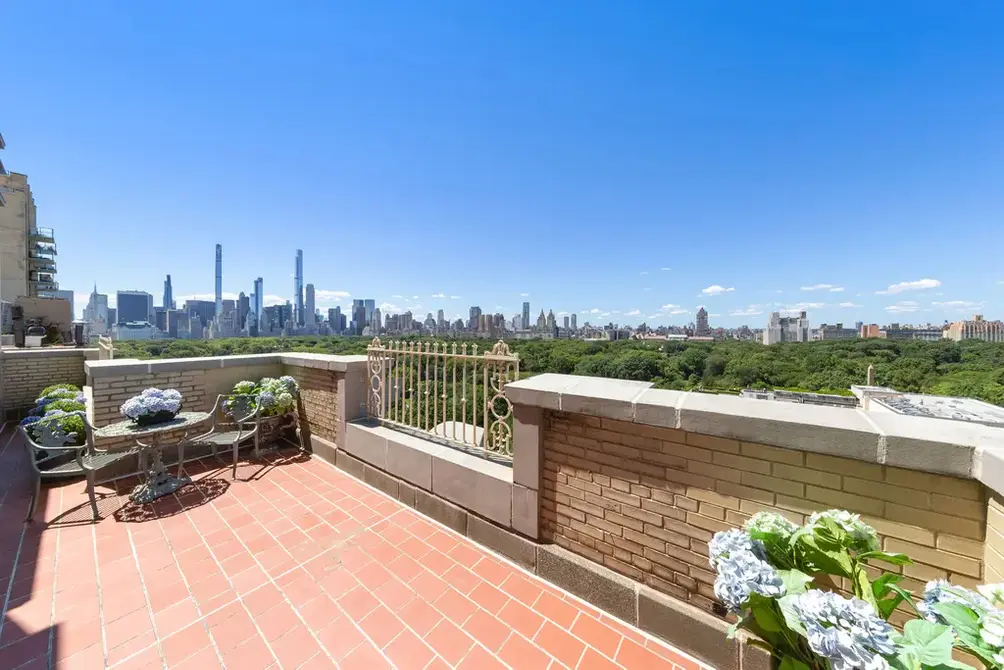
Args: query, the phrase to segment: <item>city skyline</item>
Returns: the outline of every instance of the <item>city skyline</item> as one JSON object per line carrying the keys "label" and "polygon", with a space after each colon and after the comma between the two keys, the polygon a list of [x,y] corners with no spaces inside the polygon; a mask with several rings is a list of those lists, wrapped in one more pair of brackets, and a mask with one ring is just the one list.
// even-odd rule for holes
{"label": "city skyline", "polygon": [[[19,91],[18,104],[4,107],[5,166],[30,177],[41,226],[54,228],[59,239],[59,288],[74,290],[77,315],[94,281],[105,291],[140,289],[159,295],[164,276],[171,273],[176,301],[216,298],[208,257],[217,242],[227,247],[221,298],[233,299],[260,275],[271,289],[263,303],[296,303],[290,255],[303,248],[317,308],[348,307],[353,296],[379,296],[382,311],[444,312],[462,319],[471,305],[512,316],[525,298],[590,321],[685,325],[703,305],[713,325],[763,325],[773,310],[809,311],[812,322],[944,322],[984,312],[992,319],[1004,303],[1004,274],[995,255],[1004,242],[1004,198],[994,179],[1004,148],[1004,91],[992,86],[1004,48],[994,29],[1004,21],[1004,4],[970,3],[964,8],[896,2],[849,11],[829,2],[736,7],[647,3],[631,8],[592,6],[574,14],[526,1],[502,11],[479,3],[453,10],[449,30],[435,14],[404,5],[382,10],[367,6],[274,7],[268,30],[236,5],[170,5],[118,3],[113,11],[79,3],[56,13],[26,2],[8,7],[9,49],[33,65],[9,72],[8,88]],[[152,255],[136,253],[134,235],[96,235],[97,230],[133,230],[137,223],[172,240]],[[269,134],[267,190],[288,196],[263,198],[259,149],[247,140]],[[264,77],[283,82],[265,105],[248,81]],[[180,174],[186,178],[184,213],[154,203],[177,203]],[[492,239],[491,256],[452,255]],[[115,55],[88,47],[94,41],[110,45]],[[269,42],[269,58],[259,62],[262,39]]]}

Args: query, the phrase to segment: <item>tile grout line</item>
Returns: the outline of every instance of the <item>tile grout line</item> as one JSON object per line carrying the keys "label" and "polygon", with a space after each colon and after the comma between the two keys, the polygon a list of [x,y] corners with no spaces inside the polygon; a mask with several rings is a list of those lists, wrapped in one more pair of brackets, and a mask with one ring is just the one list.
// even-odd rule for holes
{"label": "tile grout line", "polygon": [[103,590],[101,584],[101,578],[99,560],[97,548],[97,543],[96,524],[92,523],[90,527],[91,534],[92,554],[94,559],[96,586],[98,601],[98,614],[101,631],[102,659],[107,668],[108,651],[105,627],[104,604]]}
{"label": "tile grout line", "polygon": [[[372,486],[366,482],[352,477],[352,480],[366,487],[384,497],[396,503],[406,510],[410,509],[422,519],[430,522],[439,527],[442,531],[447,531],[455,537],[460,538],[484,553],[488,555],[499,559],[514,568],[525,576],[530,578],[534,582],[541,582],[546,584],[551,588],[559,591],[565,596],[570,596],[574,601],[581,605],[586,605],[590,610],[594,610],[598,612],[602,611],[573,594],[530,572],[521,566],[513,562],[503,555],[499,554],[467,537],[458,533],[458,532],[435,519],[424,515],[412,508],[406,506],[400,501],[391,497],[384,492]],[[647,640],[651,640],[672,651],[679,654],[685,658],[701,665],[701,662],[694,659],[688,654],[665,642],[656,638],[642,630],[618,619],[615,617],[611,617],[616,621],[640,634]],[[561,630],[586,645],[586,647],[593,649],[602,656],[609,659],[615,663],[621,665],[618,661],[607,656],[584,640],[573,634],[570,629],[565,629],[556,622],[540,613],[541,617],[555,625]],[[318,460],[332,469],[346,477],[352,476],[339,469],[334,465],[320,458],[316,458],[312,455],[310,460]],[[625,635],[615,630],[597,618],[597,621],[622,637],[622,641],[618,646],[618,653],[625,637]],[[579,611],[585,611],[583,607],[579,607]],[[533,640],[529,640],[531,644],[537,644]],[[540,599],[539,595],[534,604]],[[538,630],[535,635],[539,634],[541,630]],[[532,605],[529,609],[533,609]],[[313,476],[317,476],[310,473]]]}
{"label": "tile grout line", "polygon": [[[59,569],[60,551],[62,536],[62,526],[56,526],[56,546],[54,560],[52,586],[52,597],[50,605],[50,622],[48,640],[47,656],[48,660],[48,667],[53,668],[55,665],[55,659],[53,656],[53,649],[55,634],[55,623],[56,609],[57,589],[59,582]],[[59,487],[59,513],[62,514],[64,510],[64,491],[65,487]]]}
{"label": "tile grout line", "polygon": [[[149,593],[141,568],[135,542],[133,538],[131,530],[126,523],[126,531],[132,555],[133,561],[136,567],[145,601],[145,606],[156,640],[155,644],[162,663],[162,667],[167,667],[166,657],[165,657],[159,634],[157,632],[155,618],[153,614]],[[116,490],[120,489],[117,480],[115,486]],[[107,656],[105,661],[107,666],[108,661]]]}

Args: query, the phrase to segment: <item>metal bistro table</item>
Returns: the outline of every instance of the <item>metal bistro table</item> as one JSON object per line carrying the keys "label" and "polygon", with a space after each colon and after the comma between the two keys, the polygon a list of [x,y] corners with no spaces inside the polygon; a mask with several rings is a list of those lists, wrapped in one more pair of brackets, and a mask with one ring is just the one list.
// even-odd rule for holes
{"label": "metal bistro table", "polygon": [[[184,456],[183,451],[188,430],[178,443],[179,455],[177,476],[172,476],[164,465],[161,440],[164,435],[170,431],[192,428],[210,418],[212,414],[205,412],[180,412],[173,420],[145,426],[141,426],[128,419],[95,430],[95,437],[107,438],[128,436],[134,439],[140,451],[140,470],[145,470],[146,482],[136,486],[130,495],[132,501],[139,504],[149,503],[158,498],[171,493],[190,483],[191,479],[184,472]],[[149,438],[149,443],[142,442],[139,438]]]}

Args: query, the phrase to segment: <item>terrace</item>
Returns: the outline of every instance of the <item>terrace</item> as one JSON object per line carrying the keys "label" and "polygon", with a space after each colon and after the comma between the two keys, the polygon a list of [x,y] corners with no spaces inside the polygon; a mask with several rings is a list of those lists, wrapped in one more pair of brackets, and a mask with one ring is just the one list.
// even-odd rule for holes
{"label": "terrace", "polygon": [[[99,522],[92,522],[82,482],[45,486],[34,524],[23,523],[28,494],[26,453],[9,429],[0,437],[0,579],[5,593],[0,632],[0,667],[318,667],[767,668],[770,659],[742,636],[728,641],[707,565],[707,541],[715,531],[739,525],[756,510],[775,510],[800,523],[810,512],[836,506],[857,511],[880,532],[884,549],[909,552],[917,563],[898,567],[909,590],[939,576],[967,586],[1004,576],[1004,517],[998,491],[1004,490],[1001,429],[935,419],[654,390],[642,383],[549,374],[520,381],[492,379],[509,362],[501,351],[473,361],[482,384],[457,394],[458,417],[453,414],[453,368],[445,349],[403,352],[388,344],[367,357],[285,354],[149,361],[103,359],[97,350],[6,352],[0,358],[3,408],[11,419],[46,385],[56,380],[86,382],[95,426],[113,422],[120,402],[148,385],[180,389],[188,409],[204,409],[238,380],[290,374],[300,383],[299,420],[309,454],[287,448],[260,461],[244,458],[233,481],[226,463],[207,457],[188,465],[195,483],[149,506],[136,506],[123,495],[134,482],[124,478],[101,491]],[[455,423],[474,425],[464,440],[453,440]],[[402,367],[420,370],[417,380],[391,372]]]}

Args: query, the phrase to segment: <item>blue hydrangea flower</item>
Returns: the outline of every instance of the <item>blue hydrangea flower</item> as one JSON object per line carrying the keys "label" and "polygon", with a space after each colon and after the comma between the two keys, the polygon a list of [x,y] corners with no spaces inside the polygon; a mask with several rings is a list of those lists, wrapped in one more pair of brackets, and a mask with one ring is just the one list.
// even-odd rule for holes
{"label": "blue hydrangea flower", "polygon": [[918,603],[918,609],[929,622],[945,624],[944,619],[934,610],[933,606],[943,602],[960,604],[974,610],[978,614],[994,609],[990,601],[981,594],[959,586],[953,585],[946,580],[940,579],[927,582],[922,601]]}
{"label": "blue hydrangea flower", "polygon": [[293,377],[288,375],[285,375],[279,378],[279,380],[286,388],[287,392],[295,397],[298,392],[298,383]]}
{"label": "blue hydrangea flower", "polygon": [[714,586],[715,596],[733,612],[739,612],[748,600],[752,592],[768,597],[779,597],[784,595],[786,591],[784,584],[777,572],[770,564],[755,555],[752,551],[747,550],[731,551],[728,556],[719,558],[717,562],[717,573]]}
{"label": "blue hydrangea flower", "polygon": [[42,417],[35,415],[30,415],[22,419],[19,423],[20,426],[26,427],[31,425],[40,421]]}
{"label": "blue hydrangea flower", "polygon": [[275,396],[272,392],[268,391],[263,391],[259,396],[260,405],[263,409],[271,407],[276,404],[276,400]]}
{"label": "blue hydrangea flower", "polygon": [[715,533],[709,544],[709,562],[712,568],[716,568],[720,559],[739,552],[753,552],[758,558],[765,558],[766,555],[760,542],[751,538],[746,532],[735,529]]}
{"label": "blue hydrangea flower", "polygon": [[857,598],[845,598],[835,593],[812,589],[795,597],[792,606],[805,627],[809,644],[814,652],[829,660],[833,670],[851,670],[859,668],[866,670],[886,670],[890,667],[884,656],[896,654],[896,646],[892,639],[895,630],[877,615],[871,605]]}
{"label": "blue hydrangea flower", "polygon": [[142,416],[151,415],[160,412],[166,412],[177,413],[180,409],[182,402],[182,396],[177,390],[173,389],[162,390],[154,388],[147,388],[139,395],[129,399],[121,406],[120,410],[123,415],[131,419],[136,419]]}

